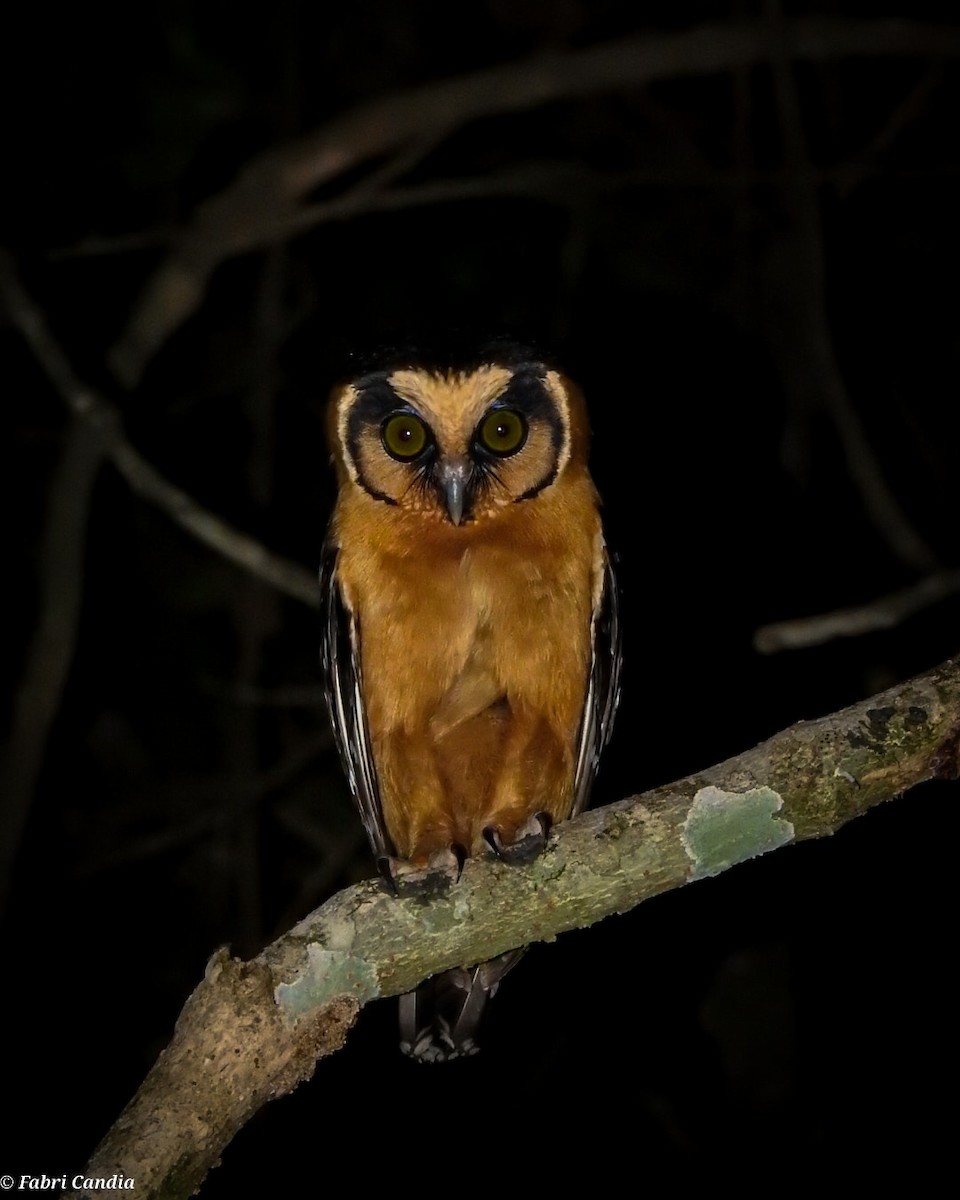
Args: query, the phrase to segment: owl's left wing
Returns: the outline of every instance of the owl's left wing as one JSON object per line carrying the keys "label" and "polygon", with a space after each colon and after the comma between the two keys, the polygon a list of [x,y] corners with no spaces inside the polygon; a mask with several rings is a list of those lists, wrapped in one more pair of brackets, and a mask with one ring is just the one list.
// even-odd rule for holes
{"label": "owl's left wing", "polygon": [[585,703],[579,732],[577,762],[574,780],[574,800],[571,816],[577,815],[587,804],[599,764],[600,756],[611,735],[614,718],[619,701],[622,651],[617,582],[609,555],[605,551],[603,586],[591,620],[591,666]]}
{"label": "owl's left wing", "polygon": [[377,859],[394,853],[384,822],[363,699],[359,620],[346,604],[337,579],[337,548],[329,545],[324,547],[320,575],[323,620],[321,646],[321,661],[324,689],[336,743],[352,794],[358,806],[365,829]]}

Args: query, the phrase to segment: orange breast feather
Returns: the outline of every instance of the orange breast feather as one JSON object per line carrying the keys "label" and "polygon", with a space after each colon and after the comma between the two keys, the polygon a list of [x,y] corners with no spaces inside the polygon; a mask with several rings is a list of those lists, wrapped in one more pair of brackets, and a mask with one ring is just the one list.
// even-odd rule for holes
{"label": "orange breast feather", "polygon": [[372,742],[385,824],[399,856],[425,862],[433,852],[456,844],[471,854],[483,848],[483,829],[493,827],[508,841],[533,813],[544,810],[556,821],[570,815],[576,741],[589,675],[591,616],[603,577],[603,546],[595,492],[586,471],[561,481],[537,498],[537,520],[529,522],[523,501],[495,519],[457,527],[425,523],[398,509],[387,508],[356,488],[343,489],[334,522],[340,588],[360,628],[364,704]]}

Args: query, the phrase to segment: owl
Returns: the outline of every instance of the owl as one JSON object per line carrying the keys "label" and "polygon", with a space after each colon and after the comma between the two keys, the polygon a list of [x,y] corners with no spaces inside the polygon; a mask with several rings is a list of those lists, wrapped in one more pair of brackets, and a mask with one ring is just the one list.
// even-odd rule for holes
{"label": "owl", "polygon": [[[325,611],[322,658],[325,688],[338,750],[380,871],[396,893],[426,892],[455,883],[466,855],[492,854],[509,863],[524,863],[543,851],[552,825],[581,811],[589,797],[601,750],[609,738],[619,694],[620,642],[616,584],[601,525],[598,497],[587,466],[589,429],[584,397],[572,381],[531,350],[501,342],[463,361],[421,361],[413,354],[396,354],[334,389],[328,405],[328,436],[340,488],[325,545],[321,581]],[[477,1027],[487,1000],[523,950],[472,967],[443,973],[400,1001],[401,1049],[422,1061],[439,1061],[475,1052]]]}

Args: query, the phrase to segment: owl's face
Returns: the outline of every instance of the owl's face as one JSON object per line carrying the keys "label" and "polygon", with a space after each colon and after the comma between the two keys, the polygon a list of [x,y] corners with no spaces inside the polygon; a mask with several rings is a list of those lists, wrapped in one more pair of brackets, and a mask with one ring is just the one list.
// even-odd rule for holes
{"label": "owl's face", "polygon": [[468,371],[451,372],[405,368],[369,374],[337,389],[331,399],[331,437],[341,473],[378,501],[456,526],[491,519],[515,503],[533,498],[560,478],[571,459],[586,459],[587,425],[580,394],[567,379],[537,362],[507,366],[490,363]]}

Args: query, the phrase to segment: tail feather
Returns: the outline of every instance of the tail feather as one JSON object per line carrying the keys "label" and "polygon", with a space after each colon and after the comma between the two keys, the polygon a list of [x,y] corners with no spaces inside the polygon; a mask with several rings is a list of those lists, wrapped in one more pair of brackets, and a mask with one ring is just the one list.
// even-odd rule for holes
{"label": "tail feather", "polygon": [[523,955],[526,948],[518,948],[469,969],[457,968],[441,973],[400,998],[400,1028],[401,1050],[410,1057],[425,1062],[440,1062],[476,1054],[479,1048],[476,1037],[488,1001],[495,993],[502,979]]}

